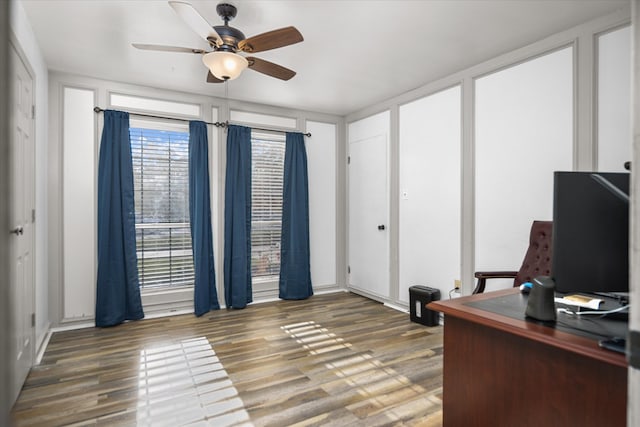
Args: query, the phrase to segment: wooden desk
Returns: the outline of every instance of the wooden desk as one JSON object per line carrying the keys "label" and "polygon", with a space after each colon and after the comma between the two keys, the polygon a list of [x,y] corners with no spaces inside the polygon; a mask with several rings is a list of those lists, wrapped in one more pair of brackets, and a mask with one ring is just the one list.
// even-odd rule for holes
{"label": "wooden desk", "polygon": [[[575,334],[524,319],[525,298],[516,288],[443,301],[430,302],[426,307],[445,313],[444,342],[443,420],[445,426],[626,426],[627,402],[627,362],[624,355],[599,348],[597,338]],[[522,305],[521,318],[513,317],[513,300]],[[501,301],[507,301],[511,311],[508,315],[499,314]],[[497,302],[490,312],[477,306],[488,302]],[[558,325],[564,324],[560,316]]]}

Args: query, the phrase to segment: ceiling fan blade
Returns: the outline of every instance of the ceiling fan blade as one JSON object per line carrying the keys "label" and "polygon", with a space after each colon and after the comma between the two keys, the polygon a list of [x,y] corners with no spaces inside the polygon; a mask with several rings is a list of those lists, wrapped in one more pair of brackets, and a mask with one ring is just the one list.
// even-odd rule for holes
{"label": "ceiling fan blade", "polygon": [[159,51],[174,52],[184,53],[203,54],[207,52],[201,49],[181,47],[160,45],[135,43],[132,43],[132,46],[138,49],[145,50]]}
{"label": "ceiling fan blade", "polygon": [[296,72],[294,71],[279,65],[259,58],[251,57],[246,58],[249,63],[248,68],[273,77],[283,80],[288,80],[295,76]]}
{"label": "ceiling fan blade", "polygon": [[208,41],[213,40],[216,44],[220,44],[222,41],[220,37],[213,27],[202,17],[190,3],[179,1],[169,1],[169,4],[185,23],[201,37]]}
{"label": "ceiling fan blade", "polygon": [[206,81],[209,83],[222,83],[225,81],[220,79],[219,79],[212,74],[209,70],[207,76]]}
{"label": "ceiling fan blade", "polygon": [[304,40],[300,32],[295,27],[290,26],[257,35],[241,41],[238,44],[239,49],[245,52],[251,53],[260,52],[272,49],[286,46],[300,42]]}

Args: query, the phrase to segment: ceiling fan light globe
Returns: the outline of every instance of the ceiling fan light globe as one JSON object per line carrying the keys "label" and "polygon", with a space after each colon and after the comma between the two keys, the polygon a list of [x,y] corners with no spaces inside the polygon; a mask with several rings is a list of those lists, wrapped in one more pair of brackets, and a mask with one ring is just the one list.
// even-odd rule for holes
{"label": "ceiling fan light globe", "polygon": [[242,56],[232,52],[218,51],[203,54],[203,62],[209,69],[214,76],[222,80],[232,80],[238,77],[248,65],[248,61]]}

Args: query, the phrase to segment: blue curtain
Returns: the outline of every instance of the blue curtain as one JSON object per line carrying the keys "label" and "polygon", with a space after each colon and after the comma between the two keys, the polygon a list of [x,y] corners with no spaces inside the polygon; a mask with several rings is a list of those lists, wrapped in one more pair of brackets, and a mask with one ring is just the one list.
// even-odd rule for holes
{"label": "blue curtain", "polygon": [[129,129],[129,114],[124,112],[107,110],[104,113],[104,125],[100,148],[98,180],[98,261],[95,324],[99,327],[116,325],[126,320],[137,320],[144,317],[141,301],[137,265],[133,173]]}
{"label": "blue curtain", "polygon": [[251,131],[248,127],[229,125],[227,137],[227,153],[225,187],[224,285],[225,289],[225,300],[227,308],[243,308],[252,301],[251,264]]}
{"label": "blue curtain", "polygon": [[209,172],[208,165],[208,148],[207,127],[205,123],[200,121],[191,121],[189,125],[189,213],[195,275],[194,290],[194,312],[196,316],[200,316],[211,310],[219,309],[215,278],[211,224]]}
{"label": "blue curtain", "polygon": [[305,299],[313,295],[310,270],[309,217],[307,159],[303,135],[299,133],[288,133],[286,135],[286,145],[284,169],[283,209],[281,243],[281,258],[279,286],[279,297],[283,299]]}

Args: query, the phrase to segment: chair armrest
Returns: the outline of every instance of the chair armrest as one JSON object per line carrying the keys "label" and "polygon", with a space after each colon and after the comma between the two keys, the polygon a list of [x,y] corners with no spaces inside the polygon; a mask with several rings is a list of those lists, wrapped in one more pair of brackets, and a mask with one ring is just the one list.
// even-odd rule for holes
{"label": "chair armrest", "polygon": [[475,278],[481,279],[502,278],[515,278],[518,272],[516,271],[496,271],[492,272],[475,272]]}
{"label": "chair armrest", "polygon": [[478,280],[477,284],[474,290],[473,289],[473,294],[480,293],[484,292],[486,284],[486,279],[501,278],[515,278],[518,272],[516,271],[496,271],[492,272],[476,272],[475,276]]}

